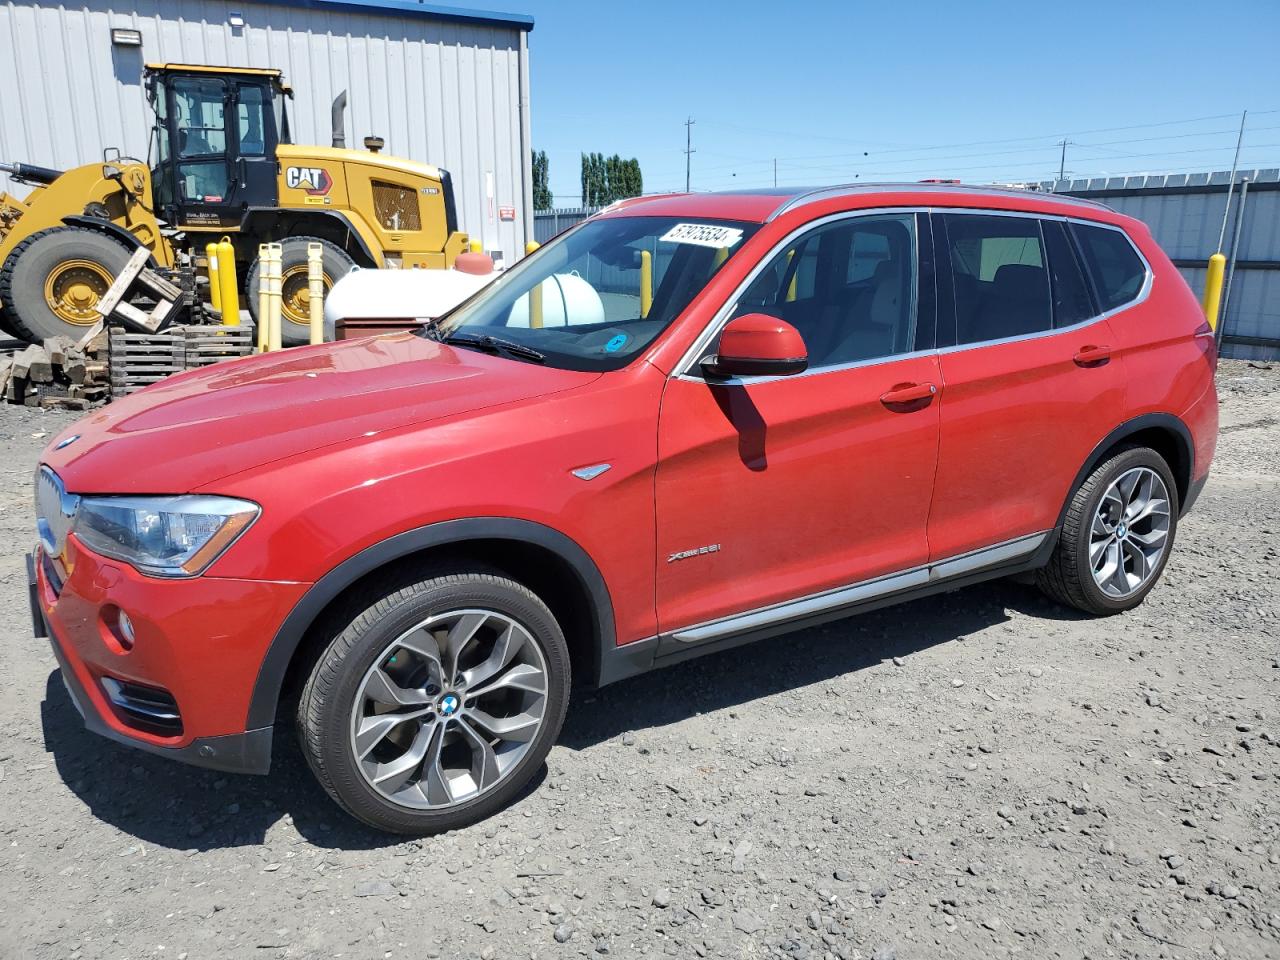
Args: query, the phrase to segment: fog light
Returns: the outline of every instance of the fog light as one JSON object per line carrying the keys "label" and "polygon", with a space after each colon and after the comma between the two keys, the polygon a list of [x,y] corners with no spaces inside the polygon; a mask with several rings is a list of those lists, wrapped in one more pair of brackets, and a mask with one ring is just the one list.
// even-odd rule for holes
{"label": "fog light", "polygon": [[121,610],[118,613],[117,624],[120,634],[128,647],[132,647],[135,641],[135,637],[134,628],[131,619],[125,611]]}

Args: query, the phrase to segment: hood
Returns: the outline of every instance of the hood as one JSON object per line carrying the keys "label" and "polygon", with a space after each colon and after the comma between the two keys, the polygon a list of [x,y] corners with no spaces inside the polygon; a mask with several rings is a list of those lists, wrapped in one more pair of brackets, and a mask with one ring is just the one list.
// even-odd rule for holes
{"label": "hood", "polygon": [[289,349],[285,352],[226,362],[176,376],[108,405],[58,434],[41,459],[60,474],[69,491],[80,493],[185,493],[247,469],[349,439],[562,391],[591,382],[600,374],[560,370],[445,345],[408,333]]}

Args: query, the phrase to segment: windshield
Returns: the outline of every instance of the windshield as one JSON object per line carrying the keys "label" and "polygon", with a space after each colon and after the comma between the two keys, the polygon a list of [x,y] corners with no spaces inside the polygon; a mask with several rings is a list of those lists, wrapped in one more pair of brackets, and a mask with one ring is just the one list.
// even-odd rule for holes
{"label": "windshield", "polygon": [[666,328],[759,227],[751,223],[659,217],[619,217],[588,221],[537,251],[444,319],[433,335],[464,347],[498,350],[513,357],[574,370],[612,370],[624,366]]}

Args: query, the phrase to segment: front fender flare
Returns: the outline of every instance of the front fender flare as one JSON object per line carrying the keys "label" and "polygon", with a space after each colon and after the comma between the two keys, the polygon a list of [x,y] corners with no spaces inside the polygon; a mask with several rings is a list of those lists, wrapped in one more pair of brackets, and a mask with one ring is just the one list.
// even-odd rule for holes
{"label": "front fender flare", "polygon": [[349,558],[319,579],[301,598],[277,630],[260,667],[246,719],[247,731],[274,724],[280,694],[290,663],[307,632],[330,603],[361,577],[399,558],[430,548],[479,540],[509,540],[535,545],[553,552],[570,566],[592,599],[594,628],[601,652],[612,649],[616,641],[612,603],[605,581],[586,551],[568,536],[543,524],[514,518],[488,517],[444,521],[403,532],[371,546]]}
{"label": "front fender flare", "polygon": [[[98,217],[83,215],[70,215],[62,217],[62,222],[67,225],[95,230],[117,239],[133,251],[143,245],[134,234],[114,222]],[[158,265],[153,252],[148,261],[148,267],[153,268]]]}

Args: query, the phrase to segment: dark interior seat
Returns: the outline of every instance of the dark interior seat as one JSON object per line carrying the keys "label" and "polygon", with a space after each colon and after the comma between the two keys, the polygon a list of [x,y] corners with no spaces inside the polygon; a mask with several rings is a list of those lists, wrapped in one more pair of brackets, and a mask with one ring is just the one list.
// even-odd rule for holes
{"label": "dark interior seat", "polygon": [[985,288],[976,300],[978,309],[967,317],[958,317],[961,343],[1006,338],[1044,330],[1043,318],[1049,309],[1049,286],[1047,272],[1043,267],[1024,264],[1004,264],[997,269],[992,281],[981,285]]}

